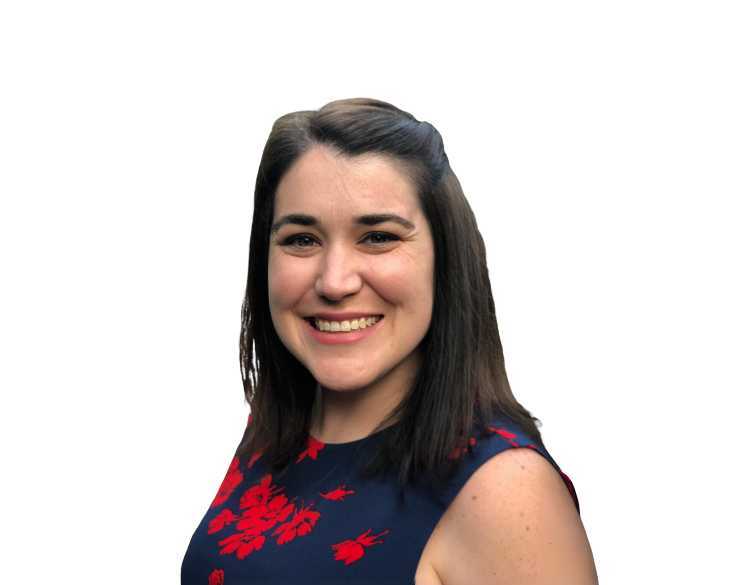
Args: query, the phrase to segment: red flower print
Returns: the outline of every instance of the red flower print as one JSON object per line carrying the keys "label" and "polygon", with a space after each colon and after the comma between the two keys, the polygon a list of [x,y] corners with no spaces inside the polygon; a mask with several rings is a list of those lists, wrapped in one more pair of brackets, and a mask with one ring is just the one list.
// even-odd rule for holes
{"label": "red flower print", "polygon": [[240,560],[264,546],[265,538],[262,533],[271,528],[278,522],[286,519],[291,513],[294,507],[285,496],[276,494],[283,489],[271,486],[272,478],[271,474],[267,474],[257,483],[244,492],[240,500],[241,515],[224,516],[221,514],[210,522],[210,529],[215,530],[237,520],[237,532],[219,541],[220,554],[230,554],[234,552]]}
{"label": "red flower print", "polygon": [[208,579],[208,585],[224,585],[224,571],[221,569],[216,569],[211,572]]}
{"label": "red flower print", "polygon": [[498,427],[488,426],[486,429],[499,435],[514,447],[520,446],[519,443],[513,440],[517,435],[505,429]]}
{"label": "red flower print", "polygon": [[272,484],[272,474],[265,474],[258,483],[245,490],[240,499],[241,515],[236,515],[228,509],[224,510],[211,520],[209,526],[209,533],[213,534],[236,522],[236,532],[218,541],[221,555],[235,553],[239,559],[243,559],[256,550],[260,550],[266,541],[265,532],[275,528],[269,535],[275,538],[279,546],[311,532],[321,514],[309,506],[296,511],[296,506],[283,492],[284,488]]}
{"label": "red flower print", "polygon": [[325,494],[319,493],[320,496],[325,499],[335,501],[342,501],[345,496],[355,494],[355,490],[346,490],[344,483],[337,488]]}
{"label": "red flower print", "polygon": [[352,564],[364,556],[364,551],[365,547],[369,547],[384,542],[377,539],[390,531],[386,530],[376,535],[369,535],[372,529],[370,529],[363,533],[354,540],[346,540],[331,546],[334,552],[334,560],[337,561],[341,560],[346,565]]}
{"label": "red flower print", "polygon": [[262,450],[259,450],[254,453],[249,460],[247,466],[249,470],[262,455]]}
{"label": "red flower print", "polygon": [[220,552],[221,555],[235,553],[238,559],[242,560],[251,554],[253,551],[261,549],[265,541],[265,537],[261,535],[251,535],[244,533],[236,533],[218,542],[222,549]]}
{"label": "red flower print", "polygon": [[324,448],[325,444],[310,436],[309,435],[307,448],[298,456],[296,463],[301,462],[304,458],[308,456],[313,460],[317,460],[318,452]]}
{"label": "red flower print", "polygon": [[229,467],[226,475],[210,507],[211,508],[216,507],[224,503],[229,497],[235,489],[243,480],[243,475],[239,469],[239,459],[236,455],[233,459]]}
{"label": "red flower print", "polygon": [[294,503],[288,503],[288,499],[284,495],[279,495],[266,504],[255,505],[248,508],[243,512],[237,525],[236,529],[252,535],[259,534],[271,529],[276,523],[285,521],[291,514],[295,508]]}
{"label": "red flower print", "polygon": [[240,508],[242,509],[260,505],[265,505],[271,497],[281,490],[271,486],[272,478],[272,474],[266,474],[261,479],[259,483],[252,486],[243,493],[240,499]]}
{"label": "red flower print", "polygon": [[228,509],[224,509],[214,518],[209,522],[208,529],[208,534],[213,534],[221,530],[226,526],[227,526],[239,518]]}
{"label": "red flower print", "polygon": [[467,446],[461,448],[459,447],[455,448],[449,455],[449,459],[456,459],[463,456],[468,453],[469,446],[475,446],[477,442],[476,437],[471,437],[468,441]]}
{"label": "red flower print", "polygon": [[296,512],[291,520],[281,525],[272,532],[273,536],[278,535],[277,544],[281,545],[291,541],[297,536],[301,536],[310,533],[320,516],[319,512],[310,509],[310,507],[306,507]]}
{"label": "red flower print", "polygon": [[489,426],[488,428],[490,431],[498,434],[504,438],[508,439],[512,439],[516,438],[516,434],[509,431],[500,427]]}

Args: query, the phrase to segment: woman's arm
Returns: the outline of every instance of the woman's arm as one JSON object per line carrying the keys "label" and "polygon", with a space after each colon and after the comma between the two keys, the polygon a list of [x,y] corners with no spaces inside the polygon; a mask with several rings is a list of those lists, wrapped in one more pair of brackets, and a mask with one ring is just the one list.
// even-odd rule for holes
{"label": "woman's arm", "polygon": [[498,454],[481,466],[469,479],[446,512],[447,531],[432,565],[444,585],[598,585],[598,580],[592,554],[585,530],[566,486],[556,470],[543,456],[529,448],[513,448]]}

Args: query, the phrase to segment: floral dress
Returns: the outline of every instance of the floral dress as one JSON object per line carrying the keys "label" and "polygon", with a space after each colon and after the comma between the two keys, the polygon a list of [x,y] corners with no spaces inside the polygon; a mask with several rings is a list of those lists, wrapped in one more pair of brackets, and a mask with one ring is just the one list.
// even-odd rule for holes
{"label": "floral dress", "polygon": [[405,498],[400,498],[398,482],[389,476],[378,479],[362,480],[358,476],[359,465],[378,445],[388,429],[349,443],[325,444],[310,436],[304,450],[277,480],[258,462],[258,452],[248,460],[233,459],[219,489],[192,537],[181,566],[181,585],[320,584],[412,584],[422,551],[440,518],[472,474],[491,457],[510,448],[530,448],[536,450],[559,472],[579,513],[579,503],[572,481],[560,468],[543,446],[534,444],[512,420],[498,416],[484,429],[478,429],[463,448],[456,450],[451,456],[462,459],[458,470],[439,492],[413,485],[406,486]]}

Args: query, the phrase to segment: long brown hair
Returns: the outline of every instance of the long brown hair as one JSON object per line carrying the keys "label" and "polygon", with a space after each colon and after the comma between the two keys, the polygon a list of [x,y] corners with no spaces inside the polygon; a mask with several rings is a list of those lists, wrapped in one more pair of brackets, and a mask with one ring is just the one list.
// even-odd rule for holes
{"label": "long brown hair", "polygon": [[399,419],[385,430],[386,439],[362,471],[368,476],[396,470],[401,486],[427,474],[437,483],[451,474],[457,459],[449,455],[478,428],[484,428],[497,412],[513,419],[538,444],[543,445],[536,419],[514,397],[507,377],[486,261],[485,247],[474,216],[444,150],[443,139],[434,126],[382,100],[359,98],[332,101],[318,110],[292,112],[277,119],[266,142],[256,180],[247,284],[243,305],[240,341],[240,365],[246,400],[252,413],[237,453],[242,458],[258,453],[274,473],[281,473],[305,447],[317,385],[315,378],[285,347],[274,329],[268,302],[268,250],[276,190],[283,175],[310,147],[325,144],[346,157],[375,152],[391,158],[406,172],[416,187],[422,210],[431,228],[435,255],[433,312],[429,329],[419,346],[423,360],[413,385],[401,403],[376,428],[391,420]]}

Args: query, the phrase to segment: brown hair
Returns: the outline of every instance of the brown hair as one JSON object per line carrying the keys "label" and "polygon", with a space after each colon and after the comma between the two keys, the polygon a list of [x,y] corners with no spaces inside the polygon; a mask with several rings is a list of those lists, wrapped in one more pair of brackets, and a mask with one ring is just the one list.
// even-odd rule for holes
{"label": "brown hair", "polygon": [[431,227],[435,255],[433,312],[429,329],[419,346],[423,360],[413,385],[401,403],[376,428],[396,417],[399,421],[387,428],[384,443],[363,471],[367,477],[396,469],[401,487],[425,474],[439,483],[451,473],[457,460],[449,455],[480,426],[487,425],[496,412],[510,417],[538,444],[543,445],[536,419],[515,399],[508,382],[486,262],[485,246],[473,213],[445,153],[442,137],[435,127],[386,102],[365,98],[332,101],[318,110],[293,112],[277,119],[266,142],[256,180],[247,284],[243,305],[240,341],[240,364],[246,399],[252,412],[237,453],[243,458],[258,452],[274,474],[283,471],[306,446],[317,383],[313,376],[285,347],[274,329],[268,302],[268,249],[277,185],[288,169],[312,146],[322,144],[347,157],[373,152],[389,157],[403,168],[416,187],[422,210]]}

